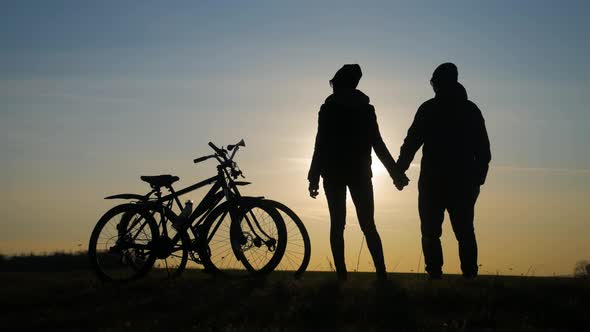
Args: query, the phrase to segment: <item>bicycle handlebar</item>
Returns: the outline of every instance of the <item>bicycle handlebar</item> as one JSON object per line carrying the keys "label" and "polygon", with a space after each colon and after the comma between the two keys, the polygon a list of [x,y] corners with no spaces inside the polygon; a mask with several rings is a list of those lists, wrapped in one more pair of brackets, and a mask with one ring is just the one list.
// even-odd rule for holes
{"label": "bicycle handlebar", "polygon": [[[214,143],[210,142],[207,144],[215,151],[217,155],[223,159],[224,161],[228,161],[229,152],[222,147],[221,149],[217,147]],[[246,147],[245,143],[243,139],[240,140],[240,141],[235,144],[231,144],[227,146],[228,151],[233,151],[229,159],[231,161],[241,146],[242,147]]]}
{"label": "bicycle handlebar", "polygon": [[209,156],[205,156],[194,159],[194,162],[195,164],[201,162],[215,157],[215,155],[207,155]]}
{"label": "bicycle handlebar", "polygon": [[197,158],[193,160],[195,164],[209,159],[214,158],[220,163],[219,167],[227,167],[231,168],[230,174],[234,179],[239,176],[243,176],[242,172],[237,168],[237,164],[233,161],[233,159],[240,147],[245,147],[245,143],[243,139],[238,142],[239,143],[228,145],[227,148],[232,152],[230,157],[228,158],[229,154],[227,150],[223,148],[218,148],[214,143],[210,142],[208,144],[216,153],[212,155],[209,155]]}
{"label": "bicycle handlebar", "polygon": [[214,143],[210,142],[207,144],[217,153],[221,155],[222,153],[223,155],[223,151],[217,147]]}

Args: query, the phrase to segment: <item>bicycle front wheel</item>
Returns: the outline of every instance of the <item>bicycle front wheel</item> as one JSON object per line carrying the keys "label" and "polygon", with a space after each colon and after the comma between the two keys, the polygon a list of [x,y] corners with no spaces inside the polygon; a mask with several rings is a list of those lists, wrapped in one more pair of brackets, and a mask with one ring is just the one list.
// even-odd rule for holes
{"label": "bicycle front wheel", "polygon": [[281,261],[286,245],[286,228],[283,220],[278,211],[261,200],[243,200],[239,206],[227,203],[221,205],[213,211],[204,224],[203,230],[207,243],[207,252],[203,261],[206,271],[234,276],[245,275],[264,275],[273,271]]}
{"label": "bicycle front wheel", "polygon": [[279,211],[285,223],[287,234],[287,242],[285,252],[281,261],[276,270],[293,271],[295,278],[299,278],[306,270],[310,261],[311,251],[311,242],[307,231],[301,219],[287,206],[279,202],[271,200],[265,200],[265,202],[269,204],[274,208]]}
{"label": "bicycle front wheel", "polygon": [[140,208],[135,204],[123,204],[113,208],[104,214],[97,223],[90,237],[88,253],[91,265],[101,280],[110,281],[125,282],[140,278],[148,272],[154,263],[156,256],[152,249],[153,241],[159,237],[157,225],[151,214],[146,210]]}

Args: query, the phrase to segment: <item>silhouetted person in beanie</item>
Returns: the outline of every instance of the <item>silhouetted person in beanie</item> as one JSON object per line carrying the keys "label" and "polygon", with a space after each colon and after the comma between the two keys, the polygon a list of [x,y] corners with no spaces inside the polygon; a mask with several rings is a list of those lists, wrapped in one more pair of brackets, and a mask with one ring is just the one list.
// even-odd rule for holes
{"label": "silhouetted person in beanie", "polygon": [[419,108],[402,146],[398,160],[398,167],[403,171],[407,170],[418,149],[423,146],[419,185],[419,211],[421,222],[422,246],[425,259],[425,268],[432,280],[442,278],[443,255],[440,240],[445,209],[449,214],[452,227],[459,244],[459,253],[463,275],[468,278],[476,277],[478,272],[476,239],[474,229],[474,208],[481,186],[485,181],[491,156],[489,141],[483,117],[477,106],[469,100],[465,89],[458,81],[457,67],[451,63],[444,63],[437,67],[430,81],[435,93],[435,97],[423,103]]}
{"label": "silhouetted person in beanie", "polygon": [[340,280],[346,280],[347,271],[345,262],[344,235],[346,212],[346,191],[348,187],[355,206],[360,226],[366,238],[367,245],[372,256],[376,270],[379,279],[387,279],[381,240],[375,226],[371,163],[371,149],[374,149],[377,155],[392,177],[396,178],[397,183],[408,183],[403,173],[398,171],[396,164],[382,140],[377,123],[374,107],[369,102],[369,97],[356,88],[362,75],[360,66],[356,64],[346,64],[338,71],[330,82],[334,92],[326,99],[319,112],[318,129],[312,163],[308,175],[310,197],[315,198],[318,194],[320,175],[323,179],[323,185],[329,207],[331,224],[330,233],[330,241],[336,270]]}

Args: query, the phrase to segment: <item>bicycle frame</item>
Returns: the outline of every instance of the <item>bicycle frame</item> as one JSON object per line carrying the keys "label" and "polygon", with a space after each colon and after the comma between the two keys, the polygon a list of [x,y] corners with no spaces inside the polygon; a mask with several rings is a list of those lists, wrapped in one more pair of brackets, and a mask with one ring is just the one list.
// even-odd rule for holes
{"label": "bicycle frame", "polygon": [[226,175],[224,170],[218,167],[218,174],[214,176],[185,188],[175,191],[172,186],[166,187],[171,193],[163,197],[159,189],[155,189],[144,197],[148,197],[154,194],[158,197],[154,200],[140,200],[137,204],[147,204],[154,214],[158,211],[161,215],[160,225],[164,236],[168,236],[166,224],[166,219],[170,220],[177,217],[172,210],[172,206],[174,201],[181,211],[184,207],[179,198],[180,196],[212,184],[212,186],[198,205],[184,223],[182,227],[172,239],[172,243],[177,243],[180,239],[181,234],[190,228],[192,233],[196,237],[198,233],[197,228],[225,197],[227,201],[231,201],[235,198],[230,194],[226,180]]}
{"label": "bicycle frame", "polygon": [[[236,148],[229,159],[218,155],[207,156],[204,160],[214,156],[220,163],[217,167],[217,175],[177,191],[173,189],[172,185],[165,187],[170,193],[162,197],[161,187],[155,188],[145,195],[129,194],[122,194],[106,197],[106,199],[120,198],[125,199],[136,199],[137,203],[147,207],[151,214],[160,213],[161,217],[158,227],[162,229],[162,235],[168,237],[168,231],[166,224],[166,219],[172,220],[178,217],[172,210],[174,201],[181,211],[185,208],[178,197],[208,185],[213,185],[171,240],[174,245],[179,242],[182,234],[190,229],[194,239],[203,240],[199,234],[199,228],[216,208],[222,208],[220,203],[225,197],[228,210],[224,211],[218,223],[214,225],[205,243],[209,243],[218,229],[226,215],[230,213],[232,220],[236,217],[237,208],[241,200],[264,199],[264,197],[242,197],[237,186],[249,184],[249,182],[234,181],[238,175],[234,174],[236,164],[232,161],[238,149]],[[250,216],[244,215],[247,225],[255,236],[262,239],[259,232],[268,239],[273,239],[262,228],[253,212],[249,211]],[[223,151],[223,149],[219,150],[210,143],[216,152]],[[228,166],[232,171],[231,175],[227,170]],[[156,199],[149,198],[156,194]],[[136,219],[134,225],[141,221]]]}
{"label": "bicycle frame", "polygon": [[[165,219],[171,219],[177,217],[171,209],[174,201],[181,210],[185,208],[178,197],[208,185],[214,184],[188,218],[176,235],[171,239],[172,243],[177,243],[180,239],[182,233],[190,229],[195,239],[200,239],[199,231],[199,227],[207,218],[216,207],[220,206],[220,202],[225,198],[227,203],[237,203],[242,197],[236,186],[250,183],[234,181],[223,167],[218,167],[218,174],[212,177],[180,190],[176,191],[171,186],[167,188],[171,193],[162,197],[160,191],[156,189],[142,197],[139,204],[146,204],[154,213],[159,212],[161,215],[159,226],[162,230],[164,236],[168,236],[168,232]],[[263,230],[254,214],[250,211],[251,217],[245,216],[245,219],[248,226],[257,237],[260,237],[259,232],[261,233],[268,239],[272,238]],[[219,222],[213,228],[206,240],[206,244],[212,239],[227,213],[234,213],[237,211],[231,208],[224,212]],[[154,193],[158,198],[154,200],[146,200]],[[265,197],[256,197],[253,199],[262,199]]]}

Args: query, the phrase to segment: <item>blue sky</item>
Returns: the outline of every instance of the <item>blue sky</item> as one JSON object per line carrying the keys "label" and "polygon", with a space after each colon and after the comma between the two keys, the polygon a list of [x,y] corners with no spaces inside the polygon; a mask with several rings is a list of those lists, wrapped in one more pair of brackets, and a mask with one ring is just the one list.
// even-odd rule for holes
{"label": "blue sky", "polygon": [[[0,73],[2,80],[81,80],[89,83],[104,80],[139,80],[144,81],[183,80],[221,81],[214,96],[207,91],[203,93],[202,103],[215,103],[237,91],[221,91],[224,81],[245,82],[264,79],[288,82],[309,79],[326,80],[342,61],[359,62],[364,66],[367,77],[419,86],[426,80],[435,65],[447,59],[458,63],[463,77],[482,89],[470,89],[481,102],[499,106],[513,118],[519,118],[528,123],[518,124],[506,119],[506,125],[528,126],[533,160],[517,162],[538,167],[544,162],[554,167],[588,168],[590,164],[584,151],[582,133],[588,129],[585,102],[590,70],[586,62],[590,51],[585,34],[585,2],[561,4],[534,2],[480,4],[454,2],[445,7],[416,1],[410,6],[392,2],[370,3],[301,3],[254,2],[244,6],[237,2],[103,2],[80,5],[73,1],[59,1],[48,3],[22,1],[4,5],[2,24]],[[138,92],[126,86],[115,91],[87,91],[94,97],[125,98]],[[406,95],[396,98],[414,110],[416,99]],[[6,103],[23,96],[10,96],[3,97]],[[545,148],[558,151],[546,153]],[[572,143],[565,146],[557,141]],[[552,119],[550,124],[541,119]]]}
{"label": "blue sky", "polygon": [[[509,195],[523,207],[531,196],[542,195],[534,204],[545,204],[558,194],[563,201],[547,218],[560,219],[559,209],[578,215],[585,211],[573,197],[589,194],[590,152],[590,126],[587,97],[590,86],[590,44],[587,37],[588,2],[500,1],[410,2],[280,1],[103,1],[97,2],[61,1],[4,1],[0,15],[0,179],[8,186],[0,210],[19,221],[16,225],[3,220],[2,251],[26,251],[43,234],[52,233],[44,248],[59,248],[61,243],[85,242],[88,229],[108,205],[99,198],[113,192],[144,189],[137,176],[144,173],[179,173],[188,181],[208,174],[207,169],[191,166],[190,160],[207,152],[206,141],[228,143],[244,137],[249,145],[241,159],[260,188],[290,202],[301,213],[323,215],[325,207],[305,200],[305,173],[313,141],[317,110],[330,91],[328,80],[343,63],[360,63],[365,74],[359,87],[372,98],[386,142],[395,156],[418,105],[433,95],[428,83],[432,70],[441,62],[454,61],[471,98],[483,110],[492,142],[494,177],[489,184],[490,199],[482,198],[483,209],[504,208],[494,198]],[[413,189],[396,198],[400,213],[416,220]],[[588,234],[587,217],[565,225]],[[287,191],[271,185],[282,180],[298,190]],[[521,226],[534,225],[535,214],[529,214]],[[22,212],[31,200],[39,206]],[[489,215],[492,223],[505,217]]]}

